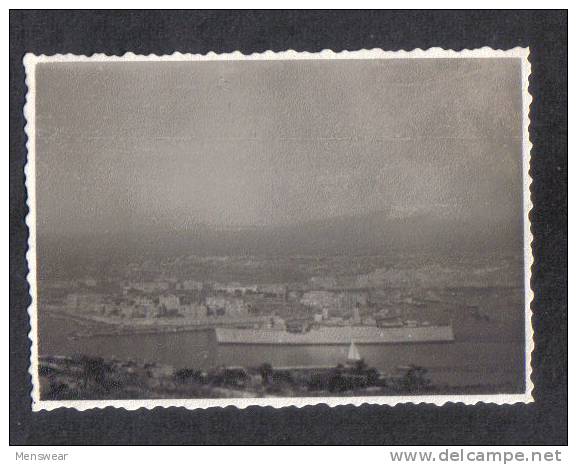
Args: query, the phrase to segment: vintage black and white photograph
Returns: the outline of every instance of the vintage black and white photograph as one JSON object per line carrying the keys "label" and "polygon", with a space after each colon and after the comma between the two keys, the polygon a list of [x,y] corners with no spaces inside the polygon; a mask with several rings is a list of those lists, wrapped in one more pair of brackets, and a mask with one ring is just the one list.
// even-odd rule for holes
{"label": "vintage black and white photograph", "polygon": [[531,402],[531,331],[530,246],[528,49],[455,51],[433,49],[413,52],[265,53],[260,55],[80,56],[26,56],[28,161],[26,168],[30,269],[33,408],[120,406],[130,408],[178,405],[193,408],[211,406],[342,404],[420,402]]}

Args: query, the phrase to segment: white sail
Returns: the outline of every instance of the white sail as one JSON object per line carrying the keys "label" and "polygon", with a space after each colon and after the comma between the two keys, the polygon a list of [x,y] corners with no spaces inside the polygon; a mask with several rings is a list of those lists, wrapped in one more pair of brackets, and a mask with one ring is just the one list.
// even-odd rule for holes
{"label": "white sail", "polygon": [[357,348],[354,342],[355,341],[351,341],[349,348],[347,359],[347,361],[357,361],[361,360],[361,357]]}

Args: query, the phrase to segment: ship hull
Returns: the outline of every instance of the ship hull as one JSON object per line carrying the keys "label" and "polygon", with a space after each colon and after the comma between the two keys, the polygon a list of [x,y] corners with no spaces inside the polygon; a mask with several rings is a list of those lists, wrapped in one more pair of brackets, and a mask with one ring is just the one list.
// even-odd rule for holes
{"label": "ship hull", "polygon": [[219,344],[251,344],[274,345],[347,345],[353,342],[358,345],[437,343],[454,341],[454,336],[452,326],[432,326],[414,327],[384,328],[361,326],[351,326],[347,327],[323,327],[311,330],[305,333],[290,333],[282,330],[266,329],[248,329],[216,328],[216,339]]}

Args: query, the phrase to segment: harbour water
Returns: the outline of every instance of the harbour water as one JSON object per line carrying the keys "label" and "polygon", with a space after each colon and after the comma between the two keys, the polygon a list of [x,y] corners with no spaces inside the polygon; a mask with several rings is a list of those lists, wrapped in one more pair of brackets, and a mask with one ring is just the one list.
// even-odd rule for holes
{"label": "harbour water", "polygon": [[[222,345],[217,344],[213,330],[171,333],[115,335],[84,338],[70,338],[69,336],[80,329],[77,323],[46,316],[41,319],[39,350],[41,355],[72,355],[81,354],[164,364],[180,368],[207,369],[221,365],[234,366],[257,366],[263,363],[269,363],[275,366],[336,365],[346,360],[348,346],[290,346]],[[368,345],[358,347],[360,354],[369,365],[385,372],[393,372],[398,365],[414,364],[427,368],[433,383],[454,388],[481,385],[503,386],[508,392],[523,391],[523,376],[524,354],[522,341],[504,342],[457,341],[453,343],[436,343],[389,345]]]}

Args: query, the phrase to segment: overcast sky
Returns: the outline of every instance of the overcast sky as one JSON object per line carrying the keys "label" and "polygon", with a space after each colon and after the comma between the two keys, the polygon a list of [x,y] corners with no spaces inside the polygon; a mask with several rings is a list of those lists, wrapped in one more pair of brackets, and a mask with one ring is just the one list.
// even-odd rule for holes
{"label": "overcast sky", "polygon": [[488,216],[506,221],[522,215],[521,148],[521,72],[519,59],[413,59],[409,60],[263,61],[164,63],[66,63],[40,64],[37,68],[37,220],[40,233],[116,232],[150,228],[173,229],[193,228],[195,224],[244,226],[289,224],[336,216],[386,212],[390,215],[405,216],[421,212],[482,220]]}

